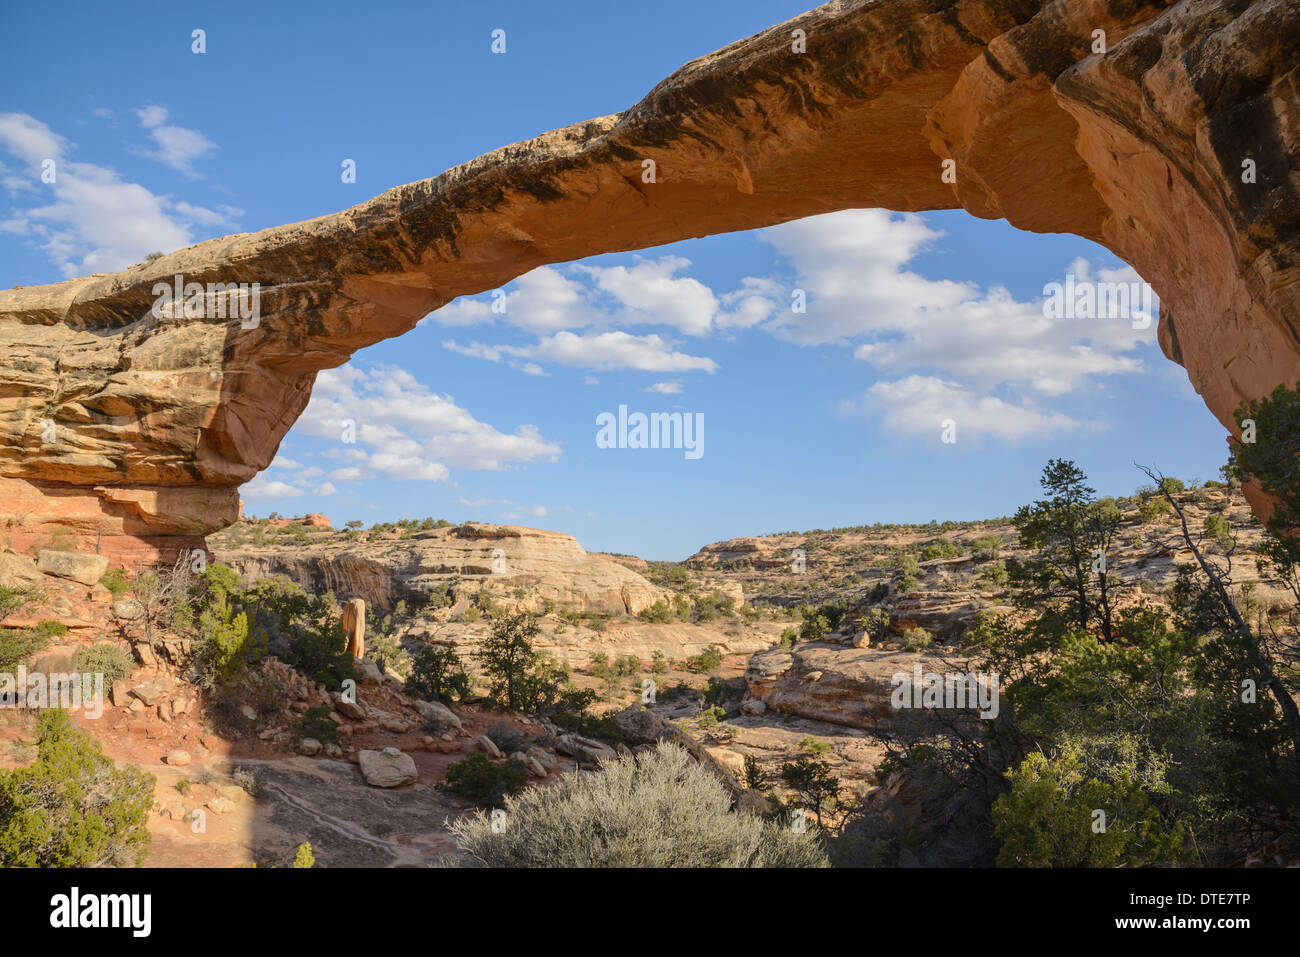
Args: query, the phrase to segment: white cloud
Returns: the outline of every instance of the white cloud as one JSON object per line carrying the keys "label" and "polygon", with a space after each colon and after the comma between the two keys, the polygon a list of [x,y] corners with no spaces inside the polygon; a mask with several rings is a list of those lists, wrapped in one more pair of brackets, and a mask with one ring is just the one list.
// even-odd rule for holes
{"label": "white cloud", "polygon": [[305,494],[302,490],[284,482],[269,480],[264,475],[260,474],[240,488],[240,496],[247,501],[254,502],[296,497]]}
{"label": "white cloud", "polygon": [[994,396],[982,395],[959,384],[932,377],[913,375],[896,381],[876,382],[858,401],[843,403],[842,410],[849,413],[868,412],[878,416],[884,427],[898,435],[939,443],[950,420],[955,426],[957,444],[989,438],[1012,442],[1077,430],[1088,425],[1057,412],[1039,410],[1027,402],[1013,403]]}
{"label": "white cloud", "polygon": [[306,433],[338,441],[346,419],[355,422],[357,443],[366,450],[348,450],[347,457],[362,464],[330,471],[329,478],[343,482],[378,474],[407,480],[446,481],[452,468],[498,469],[559,456],[561,447],[544,439],[534,425],[519,425],[513,433],[502,432],[456,405],[450,396],[435,394],[403,369],[383,365],[364,370],[354,365],[320,373],[310,402],[298,425]]}
{"label": "white cloud", "polygon": [[530,346],[521,347],[505,346],[499,347],[502,353],[564,365],[603,370],[624,368],[655,372],[716,371],[718,364],[706,357],[694,356],[674,350],[671,342],[655,334],[637,336],[621,331],[579,334],[567,331],[561,331]]}
{"label": "white cloud", "polygon": [[680,394],[682,391],[682,386],[680,380],[673,380],[656,383],[646,388],[645,392],[664,394]]}
{"label": "white cloud", "polygon": [[658,325],[674,327],[687,334],[698,336],[708,334],[719,311],[719,301],[710,288],[695,279],[675,275],[690,266],[689,260],[675,256],[664,256],[656,260],[638,260],[634,265],[606,267],[582,266],[578,268],[592,277],[595,288],[609,295],[616,305],[611,321],[616,326]]}
{"label": "white cloud", "polygon": [[500,350],[477,342],[472,342],[467,345],[460,345],[454,340],[449,339],[443,341],[442,345],[446,349],[462,355],[494,362],[499,362],[501,358]]}
{"label": "white cloud", "polygon": [[2,113],[0,117],[0,146],[23,162],[26,166],[39,168],[44,159],[60,159],[69,147],[68,141],[54,132],[45,124],[27,114],[13,113]]}
{"label": "white cloud", "polygon": [[317,495],[326,496],[336,494],[337,490],[335,486],[330,482],[326,482],[313,488],[313,494]]}
{"label": "white cloud", "polygon": [[193,166],[194,162],[216,151],[219,147],[198,130],[167,124],[168,111],[160,106],[152,105],[135,110],[142,128],[147,129],[157,149],[144,154],[171,168],[190,176],[196,175]]}
{"label": "white cloud", "polygon": [[[233,225],[242,212],[226,205],[214,210],[154,194],[142,185],[124,181],[112,169],[66,158],[71,143],[28,114],[0,114],[0,150],[18,159],[26,169],[0,172],[0,183],[16,195],[30,195],[35,189],[51,198],[42,205],[25,209],[6,221],[14,232],[21,223],[21,232],[50,256],[65,276],[116,271],[143,260],[151,251],[167,252],[193,243],[196,229]],[[41,182],[41,162],[46,159],[55,159],[55,183]]]}
{"label": "white cloud", "polygon": [[1133,330],[1127,320],[1058,320],[1045,318],[1041,301],[1021,302],[1000,287],[925,278],[904,266],[940,236],[915,215],[896,216],[882,210],[851,210],[764,229],[763,236],[795,266],[797,286],[807,292],[807,314],[793,314],[788,303],[765,328],[800,344],[858,343],[853,354],[885,371],[932,370],[985,392],[1013,382],[1049,397],[1075,390],[1089,377],[1143,371],[1142,359],[1130,354],[1139,344],[1154,342],[1155,329]]}

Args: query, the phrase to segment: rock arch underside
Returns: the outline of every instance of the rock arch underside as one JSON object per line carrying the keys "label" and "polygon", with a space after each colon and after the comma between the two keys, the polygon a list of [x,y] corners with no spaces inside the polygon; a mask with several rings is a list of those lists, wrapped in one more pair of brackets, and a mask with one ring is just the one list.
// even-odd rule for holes
{"label": "rock arch underside", "polygon": [[[238,517],[238,487],[270,463],[284,434],[306,407],[317,372],[344,364],[357,349],[409,331],[424,315],[459,296],[487,291],[541,265],[772,224],[847,208],[882,207],[905,212],[959,208],[1030,231],[1075,233],[1107,247],[1150,282],[1161,299],[1159,340],[1230,434],[1239,403],[1300,379],[1300,5],[1294,0],[1184,0],[1178,3],[1088,0],[845,0],[831,3],[683,66],[631,108],[504,147],[433,178],[398,187],[343,212],[255,233],[213,239],[116,273],[0,292],[0,504],[8,544],[21,549],[57,526],[118,561],[151,560],[169,548],[188,547]],[[177,275],[196,283],[260,283],[261,321],[248,330],[236,319],[155,318],[153,286]],[[941,181],[944,159],[956,160],[956,184]],[[656,161],[656,183],[641,182],[644,159]],[[1092,53],[1095,30],[1105,30],[1106,52]],[[794,30],[806,33],[806,53],[792,51]],[[1243,161],[1254,161],[1255,183],[1243,182]]]}

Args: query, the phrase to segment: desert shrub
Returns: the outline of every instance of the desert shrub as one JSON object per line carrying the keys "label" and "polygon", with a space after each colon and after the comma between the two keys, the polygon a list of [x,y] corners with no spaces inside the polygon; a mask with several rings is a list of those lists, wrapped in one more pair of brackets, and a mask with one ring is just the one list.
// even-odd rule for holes
{"label": "desert shrub", "polygon": [[127,573],[124,568],[117,568],[108,572],[101,578],[100,582],[110,593],[115,601],[123,598],[129,590],[129,583]]}
{"label": "desert shrub", "polygon": [[665,744],[653,750],[603,763],[595,773],[563,776],[553,787],[531,789],[505,800],[508,825],[495,834],[487,814],[455,822],[451,827],[468,867],[803,867],[827,865],[825,853],[816,832],[801,834],[755,816],[730,811],[731,796],[710,772],[696,765],[682,748]]}
{"label": "desert shrub", "polygon": [[619,656],[615,659],[613,666],[615,673],[621,677],[635,677],[641,674],[642,668],[641,660],[635,655],[628,654]]}
{"label": "desert shrub", "polygon": [[660,599],[641,611],[638,616],[643,621],[653,623],[667,623],[672,621],[674,617],[673,608],[664,600]]}
{"label": "desert shrub", "polygon": [[[1187,862],[1193,856],[1185,844],[1186,833],[1180,822],[1163,822],[1137,767],[1127,767],[1112,775],[1089,775],[1083,756],[1068,748],[1050,758],[1040,752],[1031,752],[1008,776],[1012,789],[993,804],[994,830],[1003,843],[997,859],[1000,866],[1074,867],[1169,866]],[[1105,813],[1104,827],[1099,829],[1097,811]],[[1161,779],[1155,790],[1168,790]]]}
{"label": "desert shrub", "polygon": [[0,629],[0,672],[11,672],[17,664],[28,659],[48,645],[48,639],[39,637],[34,631],[27,629]]}
{"label": "desert shrub", "polygon": [[[255,585],[239,594],[238,599],[247,614],[250,633],[256,647],[274,649],[278,657],[314,682],[329,687],[339,687],[344,680],[353,676],[353,658],[346,653],[347,642],[333,595],[310,595],[287,578],[261,578]],[[210,566],[207,573],[209,577],[216,566]]]}
{"label": "desert shrub", "polygon": [[799,747],[809,755],[817,756],[831,752],[831,745],[827,742],[814,738],[810,735],[806,735],[800,742]]}
{"label": "desert shrub", "polygon": [[447,646],[429,644],[414,657],[411,672],[405,681],[404,690],[410,696],[448,704],[469,695],[471,682],[454,648]]}
{"label": "desert shrub", "polygon": [[1218,513],[1212,513],[1204,518],[1203,529],[1205,536],[1214,541],[1225,551],[1230,550],[1234,542],[1234,537],[1229,523],[1223,515]]}
{"label": "desert shrub", "polygon": [[105,686],[110,687],[115,681],[123,681],[134,671],[134,661],[132,655],[126,649],[108,642],[100,642],[90,646],[79,649],[74,658],[74,670],[83,674],[103,674]]}
{"label": "desert shrub", "polygon": [[38,726],[38,755],[32,766],[0,772],[0,867],[66,867],[139,866],[144,858],[150,839],[146,821],[154,800],[154,777],[128,765],[119,770],[90,735],[75,728],[65,711],[55,709],[42,712]]}
{"label": "desert shrub", "polygon": [[669,663],[664,653],[657,649],[652,652],[650,670],[652,674],[665,674],[669,669]]}
{"label": "desert shrub", "polygon": [[973,553],[977,559],[982,561],[994,559],[998,556],[1001,548],[1001,541],[997,535],[990,534],[977,539],[972,543]]}
{"label": "desert shrub", "polygon": [[330,717],[331,708],[324,706],[314,706],[304,712],[297,723],[297,733],[304,738],[313,738],[325,744],[337,744],[339,740],[338,724]]}
{"label": "desert shrub", "polygon": [[832,808],[842,790],[839,778],[831,774],[829,766],[826,762],[806,757],[799,757],[795,761],[782,764],[781,775],[784,784],[797,793],[796,804],[814,812],[820,825],[822,811]]}
{"label": "desert shrub", "polygon": [[315,866],[315,860],[311,844],[308,842],[303,842],[297,849],[294,860],[291,867],[295,869],[309,869]]}
{"label": "desert shrub", "polygon": [[728,710],[739,703],[745,696],[747,692],[747,683],[743,676],[730,679],[722,679],[716,676],[711,676],[704,691],[702,700],[705,705],[718,705]]}
{"label": "desert shrub", "polygon": [[723,660],[723,652],[717,645],[711,644],[702,652],[698,655],[688,659],[686,664],[689,669],[700,673],[710,673],[719,669]]}
{"label": "desert shrub", "polygon": [[217,563],[209,567],[196,580],[193,593],[178,610],[191,621],[195,638],[191,665],[195,682],[205,688],[231,683],[243,673],[247,666],[265,656],[267,649],[263,630],[256,637],[250,628],[248,614],[236,611],[230,599],[238,585],[238,577],[227,566]]}
{"label": "desert shrub", "polygon": [[831,633],[831,627],[826,617],[819,613],[813,613],[805,618],[799,632],[800,639],[809,642],[824,641]]}
{"label": "desert shrub", "polygon": [[[49,642],[49,635],[30,629],[0,629],[0,672],[11,672],[16,665],[45,648]],[[32,596],[26,591],[0,586],[0,620],[21,608]]]}
{"label": "desert shrub", "polygon": [[934,637],[926,629],[919,627],[914,627],[909,629],[904,633],[902,643],[904,650],[911,652],[920,651],[931,646]]}
{"label": "desert shrub", "polygon": [[1009,573],[1006,561],[999,559],[989,563],[981,572],[980,576],[981,580],[994,587],[1005,587],[1009,580]]}
{"label": "desert shrub", "polygon": [[869,609],[867,613],[859,620],[859,625],[867,634],[872,642],[880,642],[886,638],[890,630],[891,618],[887,608],[877,605]]}
{"label": "desert shrub", "polygon": [[759,791],[765,791],[769,787],[766,781],[766,776],[756,758],[751,754],[744,754],[743,759],[743,770],[744,786],[750,790]]}
{"label": "desert shrub", "polygon": [[1172,508],[1166,500],[1158,494],[1152,493],[1143,496],[1138,508],[1140,521],[1145,524],[1157,522],[1164,516],[1172,512]]}
{"label": "desert shrub", "polygon": [[232,779],[236,785],[243,789],[249,796],[257,796],[259,783],[257,774],[255,770],[241,768],[237,768],[232,775]]}
{"label": "desert shrub", "polygon": [[497,764],[481,753],[475,752],[449,766],[444,780],[436,785],[438,790],[463,797],[481,806],[499,807],[511,795],[523,788],[529,777],[529,772],[522,761],[512,760]]}
{"label": "desert shrub", "polygon": [[720,705],[704,703],[697,714],[697,721],[700,728],[705,729],[714,728],[726,720],[728,716],[726,709]]}
{"label": "desert shrub", "polygon": [[939,540],[924,547],[921,553],[921,561],[948,558],[954,558],[962,555],[962,550],[956,545],[946,540]]}

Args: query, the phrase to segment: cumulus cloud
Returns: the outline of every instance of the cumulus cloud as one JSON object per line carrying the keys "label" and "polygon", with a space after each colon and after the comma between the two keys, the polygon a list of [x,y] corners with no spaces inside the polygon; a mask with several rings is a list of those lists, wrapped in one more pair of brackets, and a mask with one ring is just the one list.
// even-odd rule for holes
{"label": "cumulus cloud", "polygon": [[843,403],[842,410],[849,413],[865,412],[879,418],[884,427],[897,435],[937,443],[941,441],[945,430],[951,427],[957,443],[990,439],[1012,442],[1086,428],[1090,423],[1079,422],[1059,412],[1038,409],[1027,401],[1011,402],[992,395],[982,395],[957,383],[927,376],[912,375],[899,380],[876,382],[860,398]]}
{"label": "cumulus cloud", "polygon": [[597,332],[579,334],[562,330],[527,347],[501,346],[499,352],[533,360],[599,370],[632,369],[653,372],[717,371],[718,365],[708,357],[695,356],[676,350],[671,341],[656,334],[637,336],[623,331]]}
{"label": "cumulus cloud", "polygon": [[658,382],[646,388],[646,392],[662,394],[680,394],[682,391],[682,383],[678,380],[672,380],[670,381]]}
{"label": "cumulus cloud", "polygon": [[[7,231],[19,232],[46,252],[65,276],[116,271],[143,260],[151,251],[167,252],[193,243],[196,230],[234,226],[243,211],[225,205],[213,209],[155,194],[140,184],[127,182],[110,168],[68,159],[72,145],[44,123],[26,114],[0,114],[0,150],[19,161],[21,169],[2,168],[0,183],[16,196],[48,195],[49,201],[19,211],[5,221]],[[55,182],[46,183],[41,180],[42,162],[54,160]]]}
{"label": "cumulus cloud", "polygon": [[[1041,300],[1018,301],[1003,287],[925,278],[905,266],[941,236],[916,215],[898,216],[882,210],[851,210],[764,229],[763,235],[795,268],[797,285],[808,293],[806,314],[794,314],[788,305],[766,328],[789,341],[811,345],[837,343],[854,346],[854,355],[884,371],[933,370],[984,392],[1012,382],[1049,397],[1077,389],[1088,377],[1140,372],[1144,364],[1132,352],[1139,344],[1154,342],[1155,326],[1135,330],[1126,319],[1061,320],[1045,318]],[[1086,262],[1076,262],[1071,268],[1086,269]]]}
{"label": "cumulus cloud", "polygon": [[260,474],[240,488],[240,496],[246,501],[255,502],[297,497],[305,494],[302,490],[286,482],[268,479],[264,474]]}
{"label": "cumulus cloud", "polygon": [[378,366],[367,369],[347,366],[319,374],[311,401],[296,427],[306,433],[339,442],[349,422],[359,448],[345,450],[344,456],[355,463],[329,472],[331,481],[349,481],[375,475],[407,480],[446,481],[452,468],[501,470],[520,464],[558,457],[561,447],[543,438],[535,425],[518,425],[513,432],[505,432],[478,420],[449,396],[434,393],[400,367]]}

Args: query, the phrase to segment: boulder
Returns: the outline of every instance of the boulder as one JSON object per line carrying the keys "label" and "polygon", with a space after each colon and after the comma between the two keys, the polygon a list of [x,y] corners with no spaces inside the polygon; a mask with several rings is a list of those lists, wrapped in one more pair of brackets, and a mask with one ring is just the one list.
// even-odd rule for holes
{"label": "boulder", "polygon": [[354,664],[354,677],[360,686],[373,688],[383,683],[383,674],[375,663],[367,659],[357,658]]}
{"label": "boulder", "polygon": [[158,703],[163,693],[163,689],[158,683],[151,681],[145,681],[131,687],[130,694],[136,697],[147,707],[153,707]]}
{"label": "boulder", "polygon": [[383,788],[394,788],[414,783],[418,776],[413,758],[394,747],[386,747],[382,751],[370,750],[361,750],[358,754],[358,762],[363,778],[368,785]]}
{"label": "boulder", "polygon": [[144,616],[144,607],[139,601],[133,598],[125,598],[113,602],[112,610],[115,617],[128,621],[136,621]]}
{"label": "boulder", "polygon": [[471,746],[474,750],[479,751],[485,754],[490,758],[499,759],[504,756],[496,744],[487,735],[480,735],[471,741]]}
{"label": "boulder", "polygon": [[528,748],[525,753],[525,757],[535,761],[545,770],[549,772],[555,768],[558,762],[554,754],[538,746],[535,745]]}
{"label": "boulder", "polygon": [[557,750],[570,755],[580,762],[589,764],[593,764],[617,758],[617,751],[601,742],[575,734],[566,734],[558,737],[555,744]]}
{"label": "boulder", "polygon": [[547,777],[548,773],[547,769],[539,762],[533,758],[526,755],[521,759],[531,775],[538,778],[543,778]]}
{"label": "boulder", "polygon": [[298,749],[299,753],[305,756],[315,756],[321,752],[323,747],[321,742],[314,738],[308,737],[303,739],[299,742]]}
{"label": "boulder", "polygon": [[192,759],[191,755],[188,751],[181,749],[176,749],[169,752],[166,756],[166,762],[169,766],[178,767],[188,766]]}
{"label": "boulder", "polygon": [[24,555],[7,551],[0,553],[0,586],[17,590],[25,590],[37,585],[42,581],[43,575],[36,562]]}
{"label": "boulder", "polygon": [[447,707],[439,702],[433,702],[416,699],[412,703],[420,714],[425,723],[430,725],[439,733],[449,730],[463,731],[463,724],[460,718]]}
{"label": "boulder", "polygon": [[366,719],[368,713],[364,706],[357,702],[347,699],[341,693],[335,696],[333,703],[334,709],[342,716],[355,721],[361,721]]}
{"label": "boulder", "polygon": [[48,550],[40,550],[38,554],[38,569],[46,574],[75,581],[88,586],[96,585],[107,571],[109,560],[104,556],[80,552]]}

